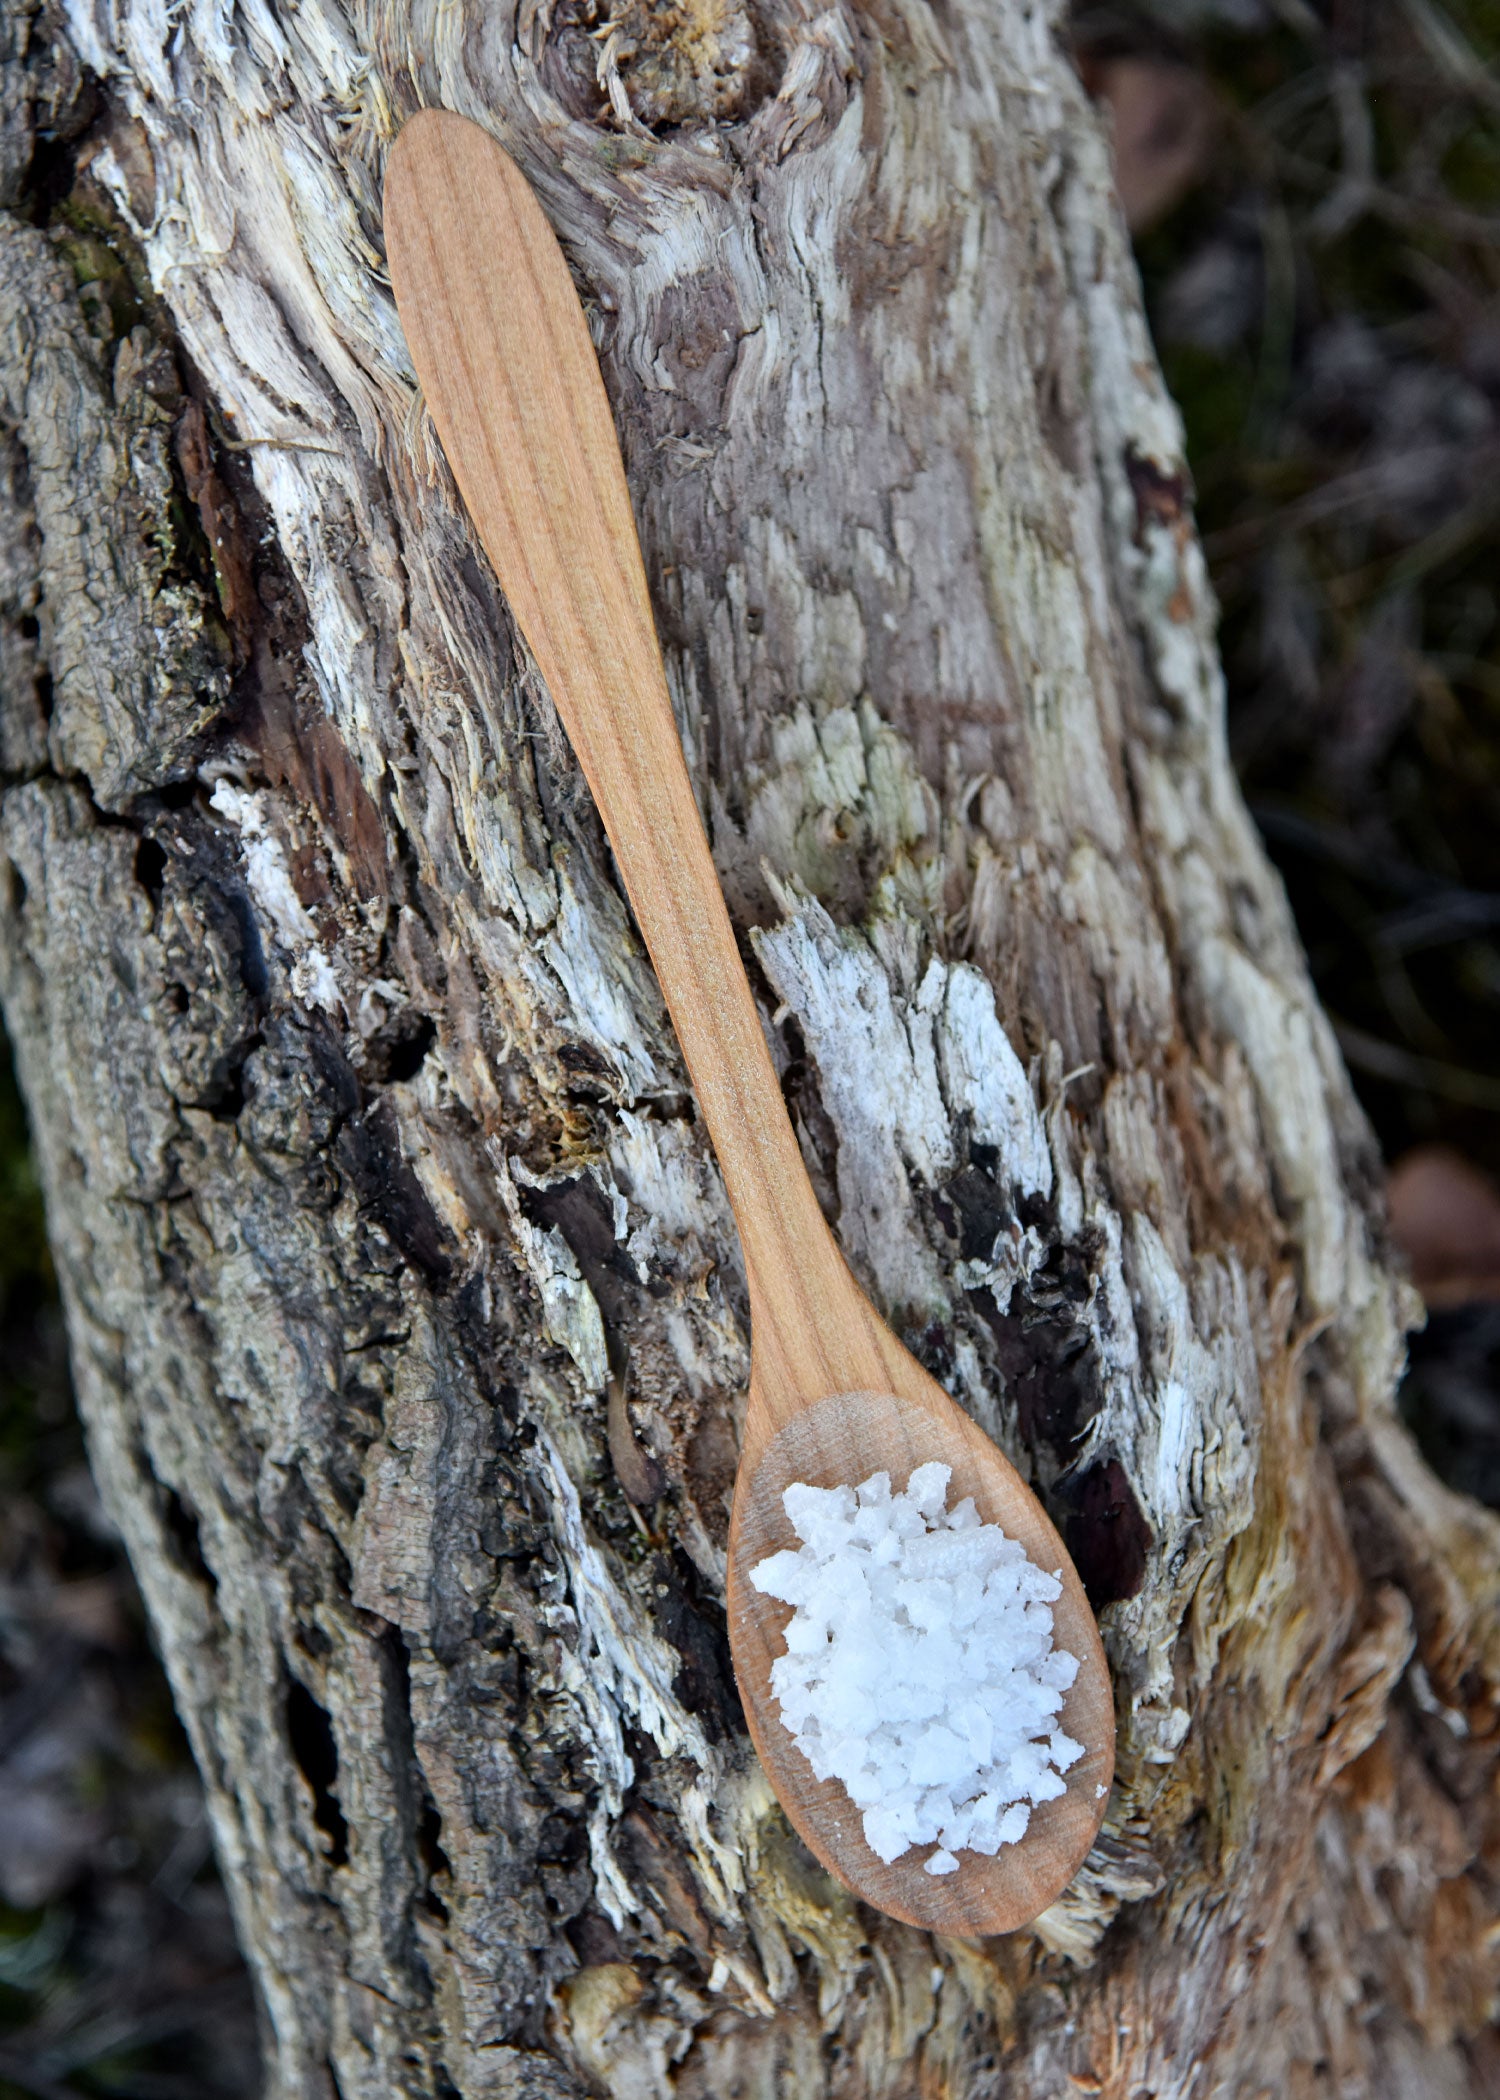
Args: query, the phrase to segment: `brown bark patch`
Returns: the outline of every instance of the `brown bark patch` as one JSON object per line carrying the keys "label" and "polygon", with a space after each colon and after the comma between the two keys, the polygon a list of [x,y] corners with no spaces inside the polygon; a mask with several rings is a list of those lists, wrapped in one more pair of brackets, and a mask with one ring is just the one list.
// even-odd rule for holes
{"label": "brown bark patch", "polygon": [[196,507],[214,567],[221,607],[232,639],[236,661],[242,664],[249,652],[249,631],[256,603],[251,566],[232,499],[215,466],[203,409],[196,400],[189,400],[176,427],[175,445],[188,496]]}

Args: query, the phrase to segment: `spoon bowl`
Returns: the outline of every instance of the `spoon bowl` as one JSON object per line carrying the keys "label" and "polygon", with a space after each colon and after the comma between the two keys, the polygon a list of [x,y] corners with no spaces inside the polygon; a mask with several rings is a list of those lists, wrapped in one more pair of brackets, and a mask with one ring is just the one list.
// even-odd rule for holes
{"label": "spoon bowl", "polygon": [[[1003,1455],[915,1362],[862,1293],[824,1221],[797,1146],[715,873],[672,711],[615,432],[588,328],[562,252],[523,176],[494,140],[465,118],[427,110],[406,124],[391,154],[384,195],[387,250],[400,318],[448,461],[519,626],[536,659],[596,801],[675,1027],[734,1211],[750,1290],[753,1371],[732,1523],[728,1581],[731,1652],[751,1734],[780,1800],[811,1849],[856,1895],[914,1925],[970,1936],[1023,1925],[1058,1897],[1094,1837],[1107,1797],[1113,1761],[1113,1709],[1105,1657],[1076,1572],[1041,1506]],[[951,1465],[954,1486],[1064,1585],[1054,1611],[1055,1642],[1080,1660],[1061,1724],[1085,1749],[1060,1798],[1036,1809],[1026,1836],[991,1859],[965,1852],[954,1874],[929,1876],[915,1854],[886,1867],[864,1842],[858,1815],[839,1784],[820,1784],[779,1717],[768,1679],[788,1612],[750,1584],[755,1562],[792,1541],[780,1498],[789,1484],[854,1485],[883,1469],[902,1485],[915,1465],[934,1459]]]}
{"label": "spoon bowl", "polygon": [[[798,1411],[738,1473],[729,1547],[727,1608],[735,1666],[752,1740],[780,1802],[809,1848],[850,1891],[892,1916],[926,1929],[969,1937],[1005,1933],[1035,1918],[1070,1880],[1093,1842],[1112,1776],[1113,1708],[1095,1620],[1070,1558],[1043,1510],[990,1439],[936,1386],[917,1403],[888,1392],[860,1391],[830,1395]],[[840,1781],[820,1780],[778,1715],[769,1672],[783,1649],[791,1607],[754,1589],[751,1572],[764,1558],[798,1543],[781,1506],[788,1485],[853,1486],[882,1470],[901,1488],[915,1467],[935,1459],[951,1467],[949,1505],[972,1495],[982,1521],[999,1525],[1043,1571],[1059,1573],[1063,1592],[1052,1607],[1055,1645],[1080,1661],[1057,1724],[1085,1750],[1066,1775],[1066,1793],[1033,1807],[1026,1836],[993,1857],[962,1851],[957,1871],[938,1878],[925,1871],[926,1847],[885,1864],[870,1850],[859,1813]]]}

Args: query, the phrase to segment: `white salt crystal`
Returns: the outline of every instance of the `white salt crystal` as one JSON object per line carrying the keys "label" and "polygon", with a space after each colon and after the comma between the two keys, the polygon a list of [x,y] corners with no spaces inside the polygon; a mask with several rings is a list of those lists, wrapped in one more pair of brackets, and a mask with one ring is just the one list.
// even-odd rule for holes
{"label": "white salt crystal", "polygon": [[856,1489],[791,1485],[782,1500],[801,1547],[769,1555],[751,1573],[756,1588],[794,1607],[770,1681],[783,1720],[819,1779],[837,1778],[861,1812],[866,1840],[882,1861],[891,1862],[917,1845],[935,1846],[924,1867],[935,1876],[958,1871],[960,1850],[991,1856],[1026,1835],[1032,1806],[1066,1792],[1062,1776],[1084,1752],[1056,1723],[1079,1666],[1075,1657],[1052,1647],[1052,1605],[1062,1592],[1059,1577],[1037,1568],[997,1526],[982,1523],[971,1498],[945,1509],[951,1469],[935,1461],[915,1468],[904,1491],[893,1492],[889,1475],[878,1472]]}

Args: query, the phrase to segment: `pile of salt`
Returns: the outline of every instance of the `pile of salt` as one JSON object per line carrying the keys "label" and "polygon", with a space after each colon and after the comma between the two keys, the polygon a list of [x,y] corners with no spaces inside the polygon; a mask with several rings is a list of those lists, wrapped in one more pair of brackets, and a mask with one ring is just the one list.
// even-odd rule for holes
{"label": "pile of salt", "polygon": [[1025,1834],[1033,1805],[1064,1793],[1062,1774],[1084,1753],[1055,1723],[1079,1663],[1053,1646],[1051,1605],[1061,1593],[1060,1580],[1036,1567],[1000,1527],[982,1522],[971,1498],[946,1511],[950,1467],[933,1462],[914,1469],[904,1492],[892,1493],[889,1475],[878,1472],[857,1489],[791,1485],[782,1502],[802,1547],[768,1556],[751,1573],[756,1589],[795,1607],[770,1679],[783,1721],[820,1779],[836,1778],[862,1813],[866,1841],[888,1864],[917,1844],[938,1846],[925,1863],[928,1874],[953,1873],[961,1848],[992,1856]]}

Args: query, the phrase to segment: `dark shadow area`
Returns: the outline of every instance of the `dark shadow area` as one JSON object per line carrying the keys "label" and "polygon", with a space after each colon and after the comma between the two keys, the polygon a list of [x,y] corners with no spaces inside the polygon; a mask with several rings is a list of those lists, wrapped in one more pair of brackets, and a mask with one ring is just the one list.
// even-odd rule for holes
{"label": "dark shadow area", "polygon": [[22,1113],[5,1048],[0,1041],[0,2100],[68,2094],[84,2100],[249,2100],[260,2088],[256,2010],[213,1859],[202,1794],[122,1551],[97,1501],[70,1392],[60,1312]]}
{"label": "dark shadow area", "polygon": [[[1442,9],[1369,0],[1192,0],[1120,6],[1087,2],[1074,15],[1082,72],[1113,112],[1120,173],[1159,353],[1184,420],[1199,525],[1220,604],[1232,750],[1247,798],[1286,886],[1315,980],[1388,1163],[1421,1163],[1425,1216],[1414,1220],[1393,1183],[1393,1227],[1432,1303],[1445,1308],[1416,1345],[1402,1404],[1431,1461],[1454,1486],[1496,1500],[1500,1367],[1490,1301],[1500,1297],[1500,498],[1500,16],[1487,0],[1446,0]],[[1432,1243],[1444,1185],[1473,1218],[1463,1245]],[[1488,1198],[1458,1162],[1491,1176]]]}

